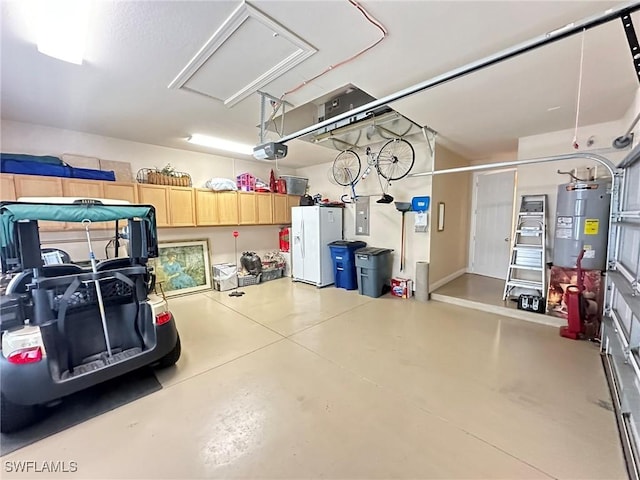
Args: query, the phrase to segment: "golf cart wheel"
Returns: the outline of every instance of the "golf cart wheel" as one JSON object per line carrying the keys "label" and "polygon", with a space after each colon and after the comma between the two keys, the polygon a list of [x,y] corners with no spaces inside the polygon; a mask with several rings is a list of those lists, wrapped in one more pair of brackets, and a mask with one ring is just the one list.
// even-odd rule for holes
{"label": "golf cart wheel", "polygon": [[333,163],[332,171],[334,179],[340,186],[348,186],[355,183],[358,179],[359,173],[360,175],[361,164],[359,156],[353,150],[345,150],[336,157]]}
{"label": "golf cart wheel", "polygon": [[41,415],[41,407],[36,405],[22,405],[16,404],[8,400],[5,395],[0,393],[0,433],[11,433],[22,429],[38,421]]}
{"label": "golf cart wheel", "polygon": [[180,338],[178,335],[176,343],[173,349],[158,361],[157,366],[159,368],[166,368],[174,365],[179,359],[181,355],[181,345]]}
{"label": "golf cart wheel", "polygon": [[379,174],[387,180],[392,181],[399,180],[405,177],[411,170],[414,164],[415,158],[415,153],[412,145],[408,141],[401,138],[396,138],[384,144],[377,157],[376,167]]}

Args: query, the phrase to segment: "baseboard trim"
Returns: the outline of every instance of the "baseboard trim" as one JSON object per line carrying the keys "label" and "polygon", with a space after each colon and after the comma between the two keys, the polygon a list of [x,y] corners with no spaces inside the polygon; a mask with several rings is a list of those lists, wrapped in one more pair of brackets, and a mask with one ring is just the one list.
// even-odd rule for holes
{"label": "baseboard trim", "polygon": [[429,289],[429,294],[442,286],[467,273],[468,269],[465,267],[437,281],[432,284],[430,282]]}

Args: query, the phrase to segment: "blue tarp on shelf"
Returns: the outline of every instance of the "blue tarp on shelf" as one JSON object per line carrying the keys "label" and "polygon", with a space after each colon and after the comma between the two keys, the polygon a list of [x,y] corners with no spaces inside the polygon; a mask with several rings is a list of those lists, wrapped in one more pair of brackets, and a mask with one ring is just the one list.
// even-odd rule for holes
{"label": "blue tarp on shelf", "polygon": [[110,181],[115,181],[115,173],[112,171],[106,171],[72,167],[65,164],[57,157],[45,156],[37,156],[18,154],[10,154],[2,153],[0,156],[0,172],[4,173],[49,176],[83,179]]}

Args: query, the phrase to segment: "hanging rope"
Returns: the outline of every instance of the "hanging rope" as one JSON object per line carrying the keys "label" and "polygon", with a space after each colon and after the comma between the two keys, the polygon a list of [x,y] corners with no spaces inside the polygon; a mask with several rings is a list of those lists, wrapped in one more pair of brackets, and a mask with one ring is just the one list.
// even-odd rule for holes
{"label": "hanging rope", "polygon": [[583,29],[582,33],[581,46],[580,61],[579,74],[577,96],[577,102],[575,124],[573,142],[573,148],[577,150],[580,147],[577,141],[579,118],[581,98],[581,93],[583,74],[584,49],[585,39],[585,35],[586,29]]}

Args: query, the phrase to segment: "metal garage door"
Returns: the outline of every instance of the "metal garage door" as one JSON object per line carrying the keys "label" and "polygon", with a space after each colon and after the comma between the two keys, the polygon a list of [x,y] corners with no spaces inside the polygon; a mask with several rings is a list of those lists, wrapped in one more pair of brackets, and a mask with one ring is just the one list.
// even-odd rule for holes
{"label": "metal garage door", "polygon": [[603,360],[613,394],[614,405],[619,424],[628,467],[631,478],[639,478],[640,458],[640,283],[640,145],[637,145],[619,166],[621,170],[616,179],[617,190],[613,196],[614,207],[611,230],[609,265],[605,306],[605,317],[603,321],[602,344]]}

